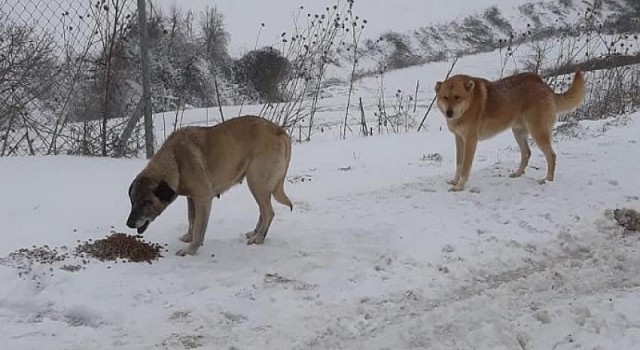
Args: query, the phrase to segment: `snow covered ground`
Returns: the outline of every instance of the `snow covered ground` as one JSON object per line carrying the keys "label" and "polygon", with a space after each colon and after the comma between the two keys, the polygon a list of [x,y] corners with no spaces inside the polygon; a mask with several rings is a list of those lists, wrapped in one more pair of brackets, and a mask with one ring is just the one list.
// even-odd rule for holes
{"label": "snow covered ground", "polygon": [[[448,132],[432,126],[425,132],[331,141],[327,140],[295,145],[286,189],[295,204],[294,212],[276,206],[276,218],[264,246],[247,246],[241,234],[253,226],[258,210],[245,186],[237,186],[216,202],[205,242],[197,256],[182,258],[172,254],[184,244],[176,238],[186,230],[186,203],[180,198],[145,233],[148,240],[168,244],[169,253],[154,264],[89,263],[84,270],[72,272],[60,270],[61,263],[33,266],[32,272],[21,277],[13,266],[0,266],[0,343],[4,349],[142,349],[165,348],[252,349],[572,349],[635,349],[640,345],[640,236],[623,232],[604,212],[623,206],[640,209],[639,114],[615,120],[581,123],[582,138],[557,137],[555,145],[558,155],[557,181],[541,186],[534,181],[544,175],[544,159],[536,148],[526,177],[512,180],[506,176],[517,164],[519,155],[509,132],[480,144],[467,192],[450,193],[445,182],[453,173],[453,142]],[[64,157],[0,158],[0,223],[0,256],[35,245],[72,246],[79,240],[102,238],[112,230],[128,232],[124,224],[129,209],[127,186],[146,161]]]}

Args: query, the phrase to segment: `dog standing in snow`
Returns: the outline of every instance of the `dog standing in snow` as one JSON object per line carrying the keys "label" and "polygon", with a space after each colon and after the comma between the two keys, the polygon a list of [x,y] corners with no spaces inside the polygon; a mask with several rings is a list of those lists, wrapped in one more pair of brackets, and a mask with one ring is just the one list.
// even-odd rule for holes
{"label": "dog standing in snow", "polygon": [[583,101],[585,93],[585,80],[582,72],[577,70],[569,89],[565,93],[557,94],[546,84],[538,74],[530,73],[521,73],[492,82],[485,79],[464,75],[456,75],[436,84],[437,105],[446,118],[448,129],[455,135],[456,151],[456,169],[455,176],[449,183],[453,185],[450,191],[462,191],[468,180],[478,141],[487,139],[511,127],[514,136],[521,152],[520,166],[510,177],[519,177],[523,175],[528,164],[531,153],[527,140],[530,134],[545,156],[547,163],[547,175],[541,182],[554,180],[556,156],[551,144],[551,136],[557,113],[574,109]]}

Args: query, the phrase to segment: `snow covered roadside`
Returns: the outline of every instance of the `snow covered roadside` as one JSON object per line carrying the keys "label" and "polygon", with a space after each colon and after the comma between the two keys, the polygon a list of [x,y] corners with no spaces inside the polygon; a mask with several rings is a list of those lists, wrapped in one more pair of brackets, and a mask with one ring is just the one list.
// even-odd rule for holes
{"label": "snow covered roadside", "polygon": [[[640,343],[640,236],[626,234],[604,215],[605,210],[626,206],[640,209],[639,113],[620,126],[597,122],[583,123],[584,139],[557,138],[555,146],[558,157],[557,182],[537,185],[545,169],[544,158],[534,146],[531,167],[523,179],[511,179],[506,175],[516,167],[520,156],[509,132],[480,144],[467,192],[451,194],[445,181],[453,174],[453,140],[448,132],[432,128],[426,132],[295,145],[286,190],[294,202],[294,212],[277,205],[275,219],[264,246],[245,246],[242,234],[254,225],[258,210],[245,186],[237,186],[215,203],[204,245],[196,256],[183,258],[172,255],[183,243],[176,239],[186,228],[186,203],[180,198],[147,230],[146,239],[168,244],[169,254],[153,264],[91,263],[78,272],[61,271],[58,266],[35,266],[28,278],[20,278],[13,267],[0,265],[0,345],[7,349],[137,349],[172,348],[251,349],[329,348],[362,349],[536,349],[565,348],[636,349]],[[16,249],[35,245],[72,246],[79,240],[103,238],[112,229],[127,232],[124,223],[129,207],[126,191],[130,182],[146,161],[55,157],[0,159],[0,224],[0,257]]]}

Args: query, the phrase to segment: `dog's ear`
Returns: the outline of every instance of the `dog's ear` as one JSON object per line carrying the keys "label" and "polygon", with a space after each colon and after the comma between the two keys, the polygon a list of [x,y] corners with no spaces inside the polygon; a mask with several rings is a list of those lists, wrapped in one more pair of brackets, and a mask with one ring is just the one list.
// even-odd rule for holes
{"label": "dog's ear", "polygon": [[175,198],[176,196],[176,192],[172,189],[169,186],[165,181],[161,181],[158,186],[154,191],[154,195],[164,202],[168,203],[172,202]]}
{"label": "dog's ear", "polygon": [[133,182],[132,182],[128,190],[128,193],[129,197],[131,196],[131,192],[133,187]]}
{"label": "dog's ear", "polygon": [[472,80],[470,80],[465,83],[465,88],[466,88],[468,92],[471,92],[474,88],[475,86],[475,82]]}
{"label": "dog's ear", "polygon": [[437,93],[440,89],[443,83],[444,82],[439,81],[437,83],[436,81],[435,88],[435,92]]}

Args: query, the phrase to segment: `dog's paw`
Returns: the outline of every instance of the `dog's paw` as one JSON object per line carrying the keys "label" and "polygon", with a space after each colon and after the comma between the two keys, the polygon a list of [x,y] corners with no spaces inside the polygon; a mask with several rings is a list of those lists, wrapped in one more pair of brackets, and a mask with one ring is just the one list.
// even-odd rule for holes
{"label": "dog's paw", "polygon": [[255,229],[254,231],[250,231],[245,233],[245,238],[249,238],[248,239],[255,235],[256,234]]}
{"label": "dog's paw", "polygon": [[524,175],[524,172],[521,172],[517,171],[515,172],[514,172],[510,174],[509,175],[510,178],[518,178]]}
{"label": "dog's paw", "polygon": [[464,190],[464,186],[456,185],[452,187],[449,190],[449,192],[459,192]]}
{"label": "dog's paw", "polygon": [[544,184],[548,182],[552,182],[553,180],[553,178],[547,178],[549,177],[545,178],[544,178],[537,181],[540,185]]}
{"label": "dog's paw", "polygon": [[256,233],[248,237],[247,243],[248,245],[255,244],[263,244],[265,239],[264,237]]}
{"label": "dog's paw", "polygon": [[176,254],[178,256],[195,255],[196,251],[196,249],[193,249],[189,247],[185,248],[184,248],[177,251]]}
{"label": "dog's paw", "polygon": [[179,237],[179,240],[183,242],[190,243],[192,241],[193,237],[190,233],[187,233]]}

